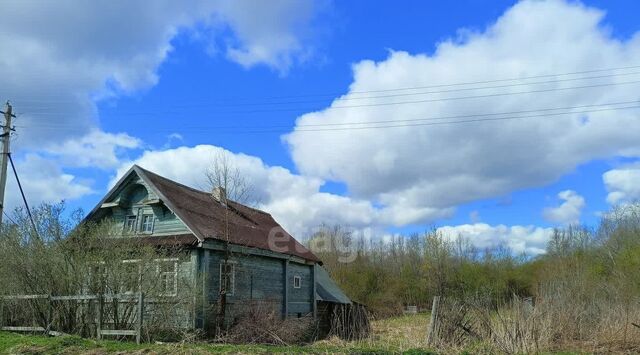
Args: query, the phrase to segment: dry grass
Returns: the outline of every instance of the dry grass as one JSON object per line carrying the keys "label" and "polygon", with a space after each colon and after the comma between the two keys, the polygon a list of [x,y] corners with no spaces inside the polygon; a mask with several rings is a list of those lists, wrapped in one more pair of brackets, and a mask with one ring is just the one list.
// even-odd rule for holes
{"label": "dry grass", "polygon": [[222,334],[219,340],[225,343],[244,344],[265,344],[282,345],[297,344],[309,339],[312,331],[313,318],[308,316],[301,318],[288,318],[283,320],[280,312],[275,304],[268,302],[253,302],[230,329]]}
{"label": "dry grass", "polygon": [[[639,307],[626,307],[615,299],[581,300],[576,297],[565,297],[561,294],[555,294],[542,300],[535,306],[517,297],[497,308],[472,300],[449,300],[440,308],[438,330],[434,344],[440,352],[457,353],[463,350],[474,353],[523,354],[559,351],[572,351],[592,353],[640,353],[640,328],[632,325],[632,321],[640,318]],[[446,303],[464,304],[462,317],[450,316],[451,307],[446,307]],[[461,322],[463,318],[470,321]]]}
{"label": "dry grass", "polygon": [[334,337],[316,342],[311,346],[322,346],[337,347],[347,349],[351,348],[366,349],[383,352],[396,353],[419,349],[425,352],[427,348],[426,343],[426,331],[429,320],[429,315],[421,313],[416,315],[408,315],[372,321],[372,334],[370,338],[362,340],[351,341],[347,341]]}

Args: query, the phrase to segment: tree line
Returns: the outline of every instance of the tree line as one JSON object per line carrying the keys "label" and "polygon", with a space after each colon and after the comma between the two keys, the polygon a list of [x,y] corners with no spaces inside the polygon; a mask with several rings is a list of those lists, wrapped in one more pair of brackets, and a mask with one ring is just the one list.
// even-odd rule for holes
{"label": "tree line", "polygon": [[[581,297],[612,297],[628,304],[640,296],[640,205],[631,205],[615,208],[605,214],[596,227],[571,226],[554,230],[544,254],[538,256],[514,255],[506,246],[482,250],[474,247],[468,238],[446,236],[434,229],[425,232],[376,241],[355,235],[340,226],[325,227],[310,239],[309,244],[313,250],[315,241],[322,240],[322,248],[314,248],[333,278],[351,298],[368,306],[375,315],[384,316],[401,314],[406,305],[417,305],[424,309],[429,307],[434,296],[451,296],[462,297],[481,294],[491,299],[496,305],[515,296],[523,298],[541,298],[552,289],[561,289]],[[349,262],[343,262],[345,252],[356,254]]]}

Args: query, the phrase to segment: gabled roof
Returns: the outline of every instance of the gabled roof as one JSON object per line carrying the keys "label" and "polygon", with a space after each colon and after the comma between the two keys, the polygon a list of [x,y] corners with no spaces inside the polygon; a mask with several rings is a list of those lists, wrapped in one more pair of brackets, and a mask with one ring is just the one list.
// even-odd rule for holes
{"label": "gabled roof", "polygon": [[213,198],[211,194],[181,184],[134,165],[118,182],[99,204],[89,213],[88,218],[94,214],[107,199],[121,187],[131,174],[136,173],[153,191],[160,199],[192,232],[195,237],[201,242],[208,239],[226,240],[225,226],[228,225],[228,237],[230,243],[267,250],[300,257],[304,259],[316,262],[320,261],[314,254],[298,242],[279,225],[269,213],[229,200],[227,204],[228,208]]}

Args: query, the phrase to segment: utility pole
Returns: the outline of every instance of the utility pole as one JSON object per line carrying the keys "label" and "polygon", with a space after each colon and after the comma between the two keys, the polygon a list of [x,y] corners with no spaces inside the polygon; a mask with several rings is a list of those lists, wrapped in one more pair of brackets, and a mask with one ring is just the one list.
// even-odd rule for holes
{"label": "utility pole", "polygon": [[13,117],[15,117],[12,112],[12,107],[11,105],[7,100],[5,112],[0,111],[0,113],[4,113],[5,123],[2,127],[3,128],[1,136],[2,140],[2,153],[1,158],[2,164],[0,168],[0,224],[1,226],[4,213],[4,207],[5,189],[7,177],[7,168],[10,150],[9,151],[11,131],[15,129],[11,126]]}

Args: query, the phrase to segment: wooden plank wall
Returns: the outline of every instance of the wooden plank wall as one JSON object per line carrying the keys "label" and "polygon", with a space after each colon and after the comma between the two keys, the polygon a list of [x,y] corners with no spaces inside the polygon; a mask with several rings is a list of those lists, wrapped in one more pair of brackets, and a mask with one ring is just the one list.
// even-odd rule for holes
{"label": "wooden plank wall", "polygon": [[[234,293],[227,296],[228,312],[227,317],[230,321],[243,313],[252,302],[263,302],[282,314],[286,311],[289,316],[303,316],[312,313],[314,303],[312,266],[270,257],[234,253],[231,259],[235,269],[235,284]],[[224,260],[224,252],[217,250],[210,250],[207,269],[208,279],[207,286],[208,302],[213,305],[218,300],[220,287],[220,265]],[[293,276],[301,276],[301,288],[293,288]],[[285,295],[288,300],[285,307]],[[289,273],[284,273],[287,267]]]}

